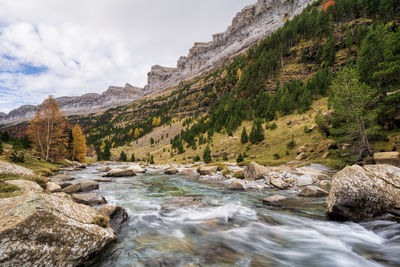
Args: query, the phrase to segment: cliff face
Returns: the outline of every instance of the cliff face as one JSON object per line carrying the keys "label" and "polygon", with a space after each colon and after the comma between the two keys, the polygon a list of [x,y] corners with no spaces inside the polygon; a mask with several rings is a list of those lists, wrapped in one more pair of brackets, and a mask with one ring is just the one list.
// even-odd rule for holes
{"label": "cliff face", "polygon": [[[127,104],[142,96],[143,92],[143,88],[134,87],[127,83],[124,87],[120,87],[112,86],[106,91],[101,94],[92,93],[83,95],[78,97],[60,97],[56,99],[60,106],[61,111],[66,115],[81,115],[94,113],[109,109],[110,108]],[[11,111],[8,115],[4,114],[0,114],[0,125],[6,125],[18,123],[30,120],[34,117],[34,115],[38,108],[38,106],[26,105]]]}
{"label": "cliff face", "polygon": [[176,68],[167,68],[155,65],[148,74],[148,85],[145,86],[144,95],[159,91],[171,86],[175,85],[181,81],[195,76],[209,69],[233,55],[247,48],[251,45],[269,35],[283,25],[285,21],[300,13],[307,5],[315,1],[313,0],[258,0],[256,4],[246,7],[236,15],[228,29],[222,33],[214,34],[212,42],[202,43],[195,43],[189,52],[188,56],[182,57],[178,60]]}

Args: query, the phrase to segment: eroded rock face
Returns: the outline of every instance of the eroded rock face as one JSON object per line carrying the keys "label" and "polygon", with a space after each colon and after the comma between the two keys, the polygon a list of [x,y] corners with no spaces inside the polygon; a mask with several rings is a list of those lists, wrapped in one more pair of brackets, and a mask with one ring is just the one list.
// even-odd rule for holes
{"label": "eroded rock face", "polygon": [[231,56],[247,48],[251,45],[269,35],[275,31],[285,23],[286,19],[300,13],[307,5],[312,3],[315,0],[258,0],[256,4],[245,7],[242,11],[238,13],[226,31],[222,33],[213,34],[213,40],[209,42],[196,42],[189,52],[188,56],[181,57],[178,61],[176,68],[168,68],[155,65],[148,74],[148,83],[145,87],[144,94],[148,94],[162,90],[166,88],[177,84],[181,81],[195,76],[217,65],[227,59]]}
{"label": "eroded rock face", "polygon": [[334,219],[342,219],[344,218],[359,221],[370,219],[385,212],[393,208],[400,208],[400,169],[392,165],[369,165],[362,167],[355,165],[344,169],[333,176],[332,181],[331,190],[328,199],[328,205],[327,210],[328,216]]}
{"label": "eroded rock face", "polygon": [[96,216],[101,215],[90,207],[74,203],[66,198],[62,198],[52,194],[31,192],[14,198],[0,199],[0,265],[5,266],[76,266],[94,253],[98,252],[117,237],[111,228],[104,228],[92,223]]}

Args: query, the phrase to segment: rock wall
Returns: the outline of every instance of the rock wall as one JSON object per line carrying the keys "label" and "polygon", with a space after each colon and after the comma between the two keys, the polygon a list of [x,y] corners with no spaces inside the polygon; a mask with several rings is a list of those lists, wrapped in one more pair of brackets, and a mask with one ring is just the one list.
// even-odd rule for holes
{"label": "rock wall", "polygon": [[315,1],[313,0],[258,0],[256,4],[246,7],[236,15],[228,29],[222,33],[214,34],[211,42],[197,42],[189,51],[188,56],[181,57],[178,61],[176,68],[167,68],[159,66],[153,66],[151,70],[148,74],[148,84],[145,86],[144,95],[159,91],[177,84],[181,81],[195,76],[217,65],[224,60],[237,53],[240,52],[256,42],[264,38],[275,31],[285,23],[285,21],[300,13],[308,5]]}
{"label": "rock wall", "polygon": [[[106,91],[101,94],[91,93],[76,97],[60,97],[56,99],[60,106],[61,111],[66,115],[79,115],[95,113],[115,107],[127,104],[139,98],[143,95],[143,89],[127,84],[123,87],[110,86],[107,91]],[[6,125],[24,122],[32,119],[39,106],[29,105],[25,105],[11,111],[8,115],[0,114],[0,125]]]}

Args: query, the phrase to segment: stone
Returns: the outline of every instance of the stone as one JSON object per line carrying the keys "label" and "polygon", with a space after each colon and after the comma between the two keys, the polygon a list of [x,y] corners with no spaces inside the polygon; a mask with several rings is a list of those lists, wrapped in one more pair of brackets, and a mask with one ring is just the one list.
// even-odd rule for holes
{"label": "stone", "polygon": [[395,166],[400,167],[400,152],[396,152],[388,152],[374,153],[374,159],[376,164],[387,164]]}
{"label": "stone", "polygon": [[137,174],[138,173],[145,173],[146,171],[146,170],[138,165],[131,165],[133,166],[129,166],[126,170],[130,170]]}
{"label": "stone", "polygon": [[66,198],[59,197],[53,194],[30,192],[17,197],[0,199],[0,246],[1,256],[0,261],[2,266],[77,266],[84,263],[89,257],[101,251],[109,244],[117,238],[112,228],[105,228],[95,224],[95,219],[101,215],[90,207],[78,204]]}
{"label": "stone", "polygon": [[268,175],[269,171],[266,167],[260,165],[254,162],[251,162],[246,168],[244,172],[244,176],[246,180],[252,181],[259,180],[264,178],[264,176]]}
{"label": "stone", "polygon": [[50,180],[54,182],[61,182],[74,180],[74,178],[69,176],[65,174],[58,174],[58,175],[51,177]]}
{"label": "stone", "polygon": [[110,219],[109,223],[111,228],[116,232],[118,232],[122,226],[123,223],[127,221],[128,217],[128,215],[125,209],[119,206],[113,205],[105,205],[96,210],[104,216],[108,217]]}
{"label": "stone", "polygon": [[201,166],[198,170],[198,171],[200,174],[201,175],[211,175],[216,174],[216,173],[218,170],[218,166]]}
{"label": "stone", "polygon": [[62,190],[64,193],[71,194],[76,193],[80,191],[80,185],[78,184],[73,184],[67,187]]}
{"label": "stone", "polygon": [[289,186],[286,182],[284,182],[282,178],[271,177],[270,180],[270,184],[279,189],[284,190],[290,187]]}
{"label": "stone", "polygon": [[368,220],[384,213],[388,210],[395,208],[400,208],[400,168],[390,165],[383,164],[381,165],[367,165],[363,167],[356,165],[347,167],[333,176],[328,200],[327,213],[330,218],[335,219],[348,219],[358,221]]}
{"label": "stone", "polygon": [[309,145],[307,144],[302,146],[301,145],[298,149],[297,147],[296,154],[298,155],[302,153],[307,153],[308,151],[308,149]]}
{"label": "stone", "polygon": [[56,182],[58,181],[54,182],[55,183],[57,184],[63,189],[71,185],[73,185],[73,184],[72,182],[62,181]]}
{"label": "stone", "polygon": [[228,187],[229,190],[236,191],[245,191],[245,188],[243,182],[239,180],[234,180]]}
{"label": "stone", "polygon": [[324,159],[328,158],[328,157],[330,153],[331,152],[325,152],[321,158]]}
{"label": "stone", "polygon": [[282,201],[286,200],[287,198],[283,196],[279,195],[274,195],[263,199],[263,203],[268,205],[275,206],[280,206]]}
{"label": "stone", "polygon": [[299,167],[301,168],[297,168],[294,173],[300,176],[305,175],[310,176],[312,179],[314,183],[318,181],[325,180],[330,180],[331,178],[326,174],[318,170],[307,167]]}
{"label": "stone", "polygon": [[243,170],[239,170],[239,171],[234,172],[233,177],[236,178],[240,179],[244,179],[244,172]]}
{"label": "stone", "polygon": [[72,194],[72,199],[77,203],[83,204],[85,205],[94,206],[107,203],[107,202],[104,198],[104,197],[95,193],[84,193],[78,194],[74,193],[76,194]]}
{"label": "stone", "polygon": [[111,168],[107,166],[102,167],[99,171],[100,172],[107,172],[111,170]]}
{"label": "stone", "polygon": [[306,186],[300,191],[299,196],[304,197],[324,197],[328,196],[329,193],[326,191],[316,186]]}
{"label": "stone", "polygon": [[303,160],[307,159],[307,154],[303,152],[304,153],[300,153],[296,158],[296,160]]}
{"label": "stone", "polygon": [[131,177],[136,175],[136,174],[133,170],[129,169],[113,169],[109,171],[108,171],[106,175],[103,175],[103,177]]}
{"label": "stone", "polygon": [[326,140],[322,140],[318,145],[318,149],[317,147],[318,152],[321,152],[326,151],[332,149],[337,149],[338,147],[338,145],[336,141],[331,139],[324,139]]}
{"label": "stone", "polygon": [[48,192],[49,191],[51,193],[63,192],[62,191],[62,190],[61,186],[57,184],[52,182],[48,182],[46,186]]}
{"label": "stone", "polygon": [[165,175],[166,174],[171,175],[176,174],[178,173],[178,169],[176,168],[170,167],[164,170]]}
{"label": "stone", "polygon": [[195,174],[195,170],[193,169],[185,169],[181,171],[180,174],[182,175],[191,176]]}
{"label": "stone", "polygon": [[93,180],[97,182],[107,182],[105,183],[109,182],[112,182],[113,180],[109,178],[102,178],[98,177],[100,178],[94,178]]}
{"label": "stone", "polygon": [[[29,176],[33,176],[35,175],[33,171],[27,168],[11,163],[0,160],[0,175],[4,174],[8,174],[21,176],[25,177]],[[0,124],[1,126],[1,122]]]}
{"label": "stone", "polygon": [[87,180],[89,181],[82,181],[79,183],[80,187],[80,192],[87,192],[99,189],[99,183],[96,181],[91,181]]}
{"label": "stone", "polygon": [[67,199],[68,200],[73,201],[72,198],[72,196],[66,193],[62,192],[56,192],[58,193],[54,193],[52,194],[63,199]]}
{"label": "stone", "polygon": [[194,196],[186,196],[174,197],[172,198],[167,202],[162,205],[162,210],[167,212],[173,210],[177,208],[193,206],[199,206],[203,205],[202,196],[192,195]]}
{"label": "stone", "polygon": [[312,176],[311,176],[307,174],[303,175],[299,177],[298,178],[296,184],[301,187],[301,186],[305,186],[312,185],[314,182]]}
{"label": "stone", "polygon": [[20,190],[21,191],[25,193],[30,192],[41,193],[44,191],[43,189],[40,185],[35,182],[21,179],[22,180],[7,180],[3,182],[7,185],[12,185],[17,186]]}

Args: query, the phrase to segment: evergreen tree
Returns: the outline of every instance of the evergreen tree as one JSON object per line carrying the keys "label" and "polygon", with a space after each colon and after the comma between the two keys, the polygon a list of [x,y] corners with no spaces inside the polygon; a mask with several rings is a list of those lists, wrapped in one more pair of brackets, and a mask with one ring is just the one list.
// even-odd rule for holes
{"label": "evergreen tree", "polygon": [[111,156],[111,151],[110,153],[111,145],[108,141],[105,146],[104,151],[101,158],[106,161],[110,160]]}
{"label": "evergreen tree", "polygon": [[155,156],[151,155],[149,161],[150,164],[154,164],[155,162],[154,161],[154,157]]}
{"label": "evergreen tree", "polygon": [[206,164],[210,163],[212,160],[211,155],[211,151],[208,145],[207,145],[204,151],[203,155],[203,159]]}
{"label": "evergreen tree", "polygon": [[262,122],[261,119],[258,118],[254,120],[251,131],[249,137],[249,139],[252,144],[256,144],[264,140],[265,136],[264,135],[264,130],[262,126]]}
{"label": "evergreen tree", "polygon": [[248,142],[248,135],[246,129],[246,127],[244,127],[241,135],[241,142],[244,144]]}
{"label": "evergreen tree", "polygon": [[95,150],[97,157],[97,161],[101,161],[102,159],[102,154],[101,149],[98,145],[97,147],[96,145]]}
{"label": "evergreen tree", "polygon": [[0,155],[4,154],[3,153],[3,143],[1,139],[0,140]]}
{"label": "evergreen tree", "polygon": [[131,162],[135,162],[135,155],[132,151],[132,154],[130,160]]}
{"label": "evergreen tree", "polygon": [[241,154],[239,154],[237,158],[237,163],[240,163],[244,161],[243,155]]}
{"label": "evergreen tree", "polygon": [[120,161],[124,162],[127,161],[127,157],[126,153],[122,150],[120,154]]}
{"label": "evergreen tree", "polygon": [[371,156],[373,153],[369,143],[368,136],[375,133],[378,129],[376,121],[377,112],[373,108],[374,103],[377,101],[376,90],[372,89],[367,85],[359,81],[359,77],[356,70],[349,67],[345,67],[338,73],[337,77],[333,82],[331,88],[332,95],[330,101],[333,107],[332,122],[333,127],[332,131],[335,135],[347,137],[350,141],[355,139],[360,141],[359,157],[366,150]]}

